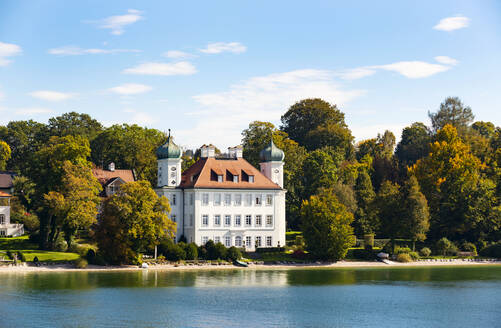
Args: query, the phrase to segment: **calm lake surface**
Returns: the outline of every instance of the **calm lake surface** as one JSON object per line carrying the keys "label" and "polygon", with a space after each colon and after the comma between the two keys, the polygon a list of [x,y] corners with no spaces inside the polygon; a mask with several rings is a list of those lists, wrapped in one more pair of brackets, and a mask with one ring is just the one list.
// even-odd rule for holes
{"label": "calm lake surface", "polygon": [[12,273],[0,273],[0,327],[236,327],[476,327],[501,327],[501,266],[479,266],[475,267],[451,267],[320,269],[270,271],[264,270],[237,270],[174,272],[147,271],[131,272]]}

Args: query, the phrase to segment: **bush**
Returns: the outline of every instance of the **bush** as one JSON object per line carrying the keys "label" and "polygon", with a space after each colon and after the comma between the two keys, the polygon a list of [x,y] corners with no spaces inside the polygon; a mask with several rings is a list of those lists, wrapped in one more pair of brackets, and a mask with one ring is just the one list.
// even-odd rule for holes
{"label": "bush", "polygon": [[80,258],[76,260],[75,261],[74,263],[76,268],[82,269],[87,267],[88,265],[88,261],[84,258]]}
{"label": "bush", "polygon": [[464,244],[463,242],[462,249],[463,251],[470,252],[474,254],[474,256],[477,256],[477,249],[475,245],[473,243],[469,242],[465,242]]}
{"label": "bush", "polygon": [[413,251],[409,252],[408,254],[411,258],[413,261],[417,261],[419,258],[419,254],[417,252]]}
{"label": "bush", "polygon": [[396,246],[395,249],[394,254],[398,255],[401,254],[409,254],[411,251],[411,249],[407,247],[402,247]]}
{"label": "bush", "polygon": [[68,248],[67,242],[60,236],[56,241],[54,246],[54,250],[62,252],[66,252]]}
{"label": "bush", "polygon": [[361,249],[357,248],[358,249],[350,249],[348,252],[347,258],[348,257],[353,259],[364,260],[374,260],[375,258],[375,256],[373,252],[369,250],[365,249]]}
{"label": "bush", "polygon": [[369,249],[371,250],[374,246],[374,234],[365,234],[364,237],[364,248]]}
{"label": "bush", "polygon": [[195,243],[191,243],[186,245],[185,250],[186,256],[186,260],[197,260],[198,256],[198,249],[196,244]]}
{"label": "bush", "polygon": [[424,257],[429,257],[431,254],[431,250],[427,247],[423,247],[420,251],[420,255]]}
{"label": "bush", "polygon": [[449,241],[448,239],[444,237],[439,240],[436,245],[437,252],[442,255],[447,255],[449,256],[456,255],[458,251],[456,246],[455,246],[453,242]]}
{"label": "bush", "polygon": [[184,249],[178,244],[172,244],[168,249],[166,253],[162,254],[166,257],[167,260],[176,262],[180,260],[184,260],[186,257],[186,253]]}
{"label": "bush", "polygon": [[234,246],[233,246],[229,248],[227,252],[227,259],[230,261],[234,261],[239,260],[242,256],[242,255],[239,249]]}
{"label": "bush", "polygon": [[301,260],[306,258],[307,256],[307,254],[302,250],[298,249],[293,252],[291,256],[296,259],[301,259]]}
{"label": "bush", "polygon": [[14,258],[14,256],[11,250],[7,250],[6,255],[8,259],[13,260]]}
{"label": "bush", "polygon": [[305,244],[304,239],[302,235],[296,235],[294,243],[294,245],[304,247]]}
{"label": "bush", "polygon": [[397,260],[398,262],[402,262],[404,263],[411,262],[412,260],[411,256],[407,253],[400,253],[399,255],[398,253]]}
{"label": "bush", "polygon": [[501,258],[501,242],[497,242],[499,243],[493,244],[484,248],[480,251],[480,255],[485,257],[500,258]]}
{"label": "bush", "polygon": [[17,254],[18,261],[19,260],[22,262],[26,262],[26,258],[24,254],[20,251],[18,251]]}

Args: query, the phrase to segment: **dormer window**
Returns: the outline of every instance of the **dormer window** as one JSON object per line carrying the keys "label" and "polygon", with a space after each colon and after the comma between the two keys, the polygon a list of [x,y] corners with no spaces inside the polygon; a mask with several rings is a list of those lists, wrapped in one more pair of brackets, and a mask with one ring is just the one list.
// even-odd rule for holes
{"label": "dormer window", "polygon": [[239,176],[238,175],[234,175],[233,177],[233,181],[234,183],[238,183],[239,181]]}
{"label": "dormer window", "polygon": [[249,174],[248,179],[250,183],[254,183],[254,175],[250,175]]}
{"label": "dormer window", "polygon": [[242,181],[245,181],[250,183],[254,183],[254,176],[251,172],[247,172],[244,170],[242,170]]}
{"label": "dormer window", "polygon": [[217,181],[219,182],[223,182],[223,175],[217,175]]}

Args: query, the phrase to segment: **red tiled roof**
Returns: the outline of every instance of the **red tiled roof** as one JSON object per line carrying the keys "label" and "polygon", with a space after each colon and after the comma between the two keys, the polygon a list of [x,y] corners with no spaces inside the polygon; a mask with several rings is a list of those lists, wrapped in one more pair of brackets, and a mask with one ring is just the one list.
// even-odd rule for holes
{"label": "red tiled roof", "polygon": [[12,197],[10,194],[0,191],[0,197]]}
{"label": "red tiled roof", "polygon": [[117,169],[113,171],[101,169],[102,168],[93,168],[92,170],[94,177],[98,180],[100,184],[104,186],[111,180],[115,178],[119,177],[127,183],[127,182],[131,182],[135,181],[135,179],[133,171],[129,169]]}
{"label": "red tiled roof", "polygon": [[[182,181],[179,187],[188,188],[243,189],[282,189],[279,185],[273,182],[255,168],[243,158],[231,159],[205,158],[199,160],[189,168],[182,174]],[[223,178],[223,183],[213,179],[210,171],[219,172],[224,172],[229,171],[233,173],[238,173],[239,177],[239,182],[234,182],[228,178],[224,173]],[[242,176],[242,170],[248,175],[254,175],[254,182],[243,181]]]}
{"label": "red tiled roof", "polygon": [[9,189],[13,187],[13,177],[16,175],[14,174],[16,173],[3,171],[4,172],[0,172],[0,188],[3,189]]}

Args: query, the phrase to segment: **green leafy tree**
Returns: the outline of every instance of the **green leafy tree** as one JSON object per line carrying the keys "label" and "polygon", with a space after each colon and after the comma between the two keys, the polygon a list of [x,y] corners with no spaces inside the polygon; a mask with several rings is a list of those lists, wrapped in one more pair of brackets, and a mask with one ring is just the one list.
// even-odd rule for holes
{"label": "green leafy tree", "polygon": [[154,129],[143,128],[137,125],[114,125],[106,129],[94,138],[91,143],[92,153],[92,161],[98,166],[104,166],[114,161],[117,168],[122,168],[133,169],[137,175],[138,179],[148,180],[154,187],[157,182],[157,166],[156,149],[166,141],[166,135],[159,131]]}
{"label": "green leafy tree", "polygon": [[424,241],[430,226],[429,221],[430,216],[427,201],[425,197],[421,192],[417,179],[412,175],[406,183],[404,190],[404,198],[405,196],[404,206],[403,229],[412,241],[413,245],[413,252],[415,249],[415,245],[416,241]]}
{"label": "green leafy tree", "polygon": [[327,146],[348,155],[353,153],[353,137],[344,120],[344,114],[336,106],[318,98],[312,99],[304,99],[291,106],[287,112],[281,118],[282,124],[281,129],[288,134],[288,136],[310,151]]}
{"label": "green leafy tree", "polygon": [[433,130],[436,132],[442,129],[447,125],[451,125],[461,132],[464,132],[474,119],[474,116],[470,107],[464,105],[458,97],[447,97],[440,105],[439,110],[435,113],[428,113],[430,119],[432,124]]}
{"label": "green leafy tree", "polygon": [[93,175],[89,166],[84,164],[73,164],[69,161],[63,162],[63,172],[62,183],[55,191],[51,191],[44,195],[45,205],[51,218],[51,236],[50,241],[54,241],[58,240],[60,232],[64,232],[64,237],[69,248],[78,229],[88,229],[92,224],[96,223],[96,218],[100,201],[98,195],[101,190],[101,186]]}
{"label": "green leafy tree", "polygon": [[382,184],[379,191],[376,196],[375,204],[381,225],[381,235],[384,237],[390,238],[393,250],[395,239],[402,234],[402,203],[402,196],[400,190],[399,185],[386,180]]}
{"label": "green leafy tree", "polygon": [[110,263],[119,264],[133,263],[138,256],[139,252],[147,250],[158,244],[162,238],[174,238],[176,224],[169,219],[170,206],[168,200],[164,197],[159,197],[150,186],[147,180],[127,183],[122,185],[119,192],[108,198],[104,203],[102,212],[99,218],[96,234],[99,249]]}
{"label": "green leafy tree", "polygon": [[428,128],[422,123],[417,122],[412,124],[412,125],[403,129],[401,139],[396,148],[395,154],[401,167],[406,168],[407,166],[411,166],[418,160],[427,156],[429,149],[429,145],[431,141],[431,134]]}
{"label": "green leafy tree", "polygon": [[309,200],[305,200],[301,209],[303,235],[307,245],[307,249],[314,257],[324,260],[336,260],[343,259],[346,255],[349,248],[353,243],[353,228],[350,226],[353,220],[353,216],[337,199],[331,190],[323,189],[316,195],[311,196]]}
{"label": "green leafy tree", "polygon": [[83,114],[75,112],[69,112],[57,117],[51,118],[49,120],[48,128],[50,136],[60,136],[60,137],[68,135],[78,136],[82,136],[86,138],[90,141],[96,137],[99,132],[103,130],[103,126],[96,120],[92,118],[87,114]]}
{"label": "green leafy tree", "polygon": [[5,142],[4,141],[0,140],[0,170],[5,170],[6,168],[7,162],[11,157],[11,150],[8,144]]}
{"label": "green leafy tree", "polygon": [[374,191],[370,177],[366,170],[362,170],[359,174],[354,188],[357,202],[357,209],[355,213],[355,220],[354,224],[357,235],[371,234],[376,232],[379,227],[379,220],[373,204],[376,195]]}
{"label": "green leafy tree", "polygon": [[471,128],[479,134],[484,137],[489,139],[493,137],[495,133],[496,128],[494,124],[490,122],[478,121],[471,125]]}
{"label": "green leafy tree", "polygon": [[312,195],[316,194],[321,188],[330,188],[337,182],[337,171],[338,163],[342,160],[338,157],[333,159],[332,153],[329,152],[329,149],[319,149],[309,153],[303,163],[303,180],[304,188],[303,199],[307,199]]}

